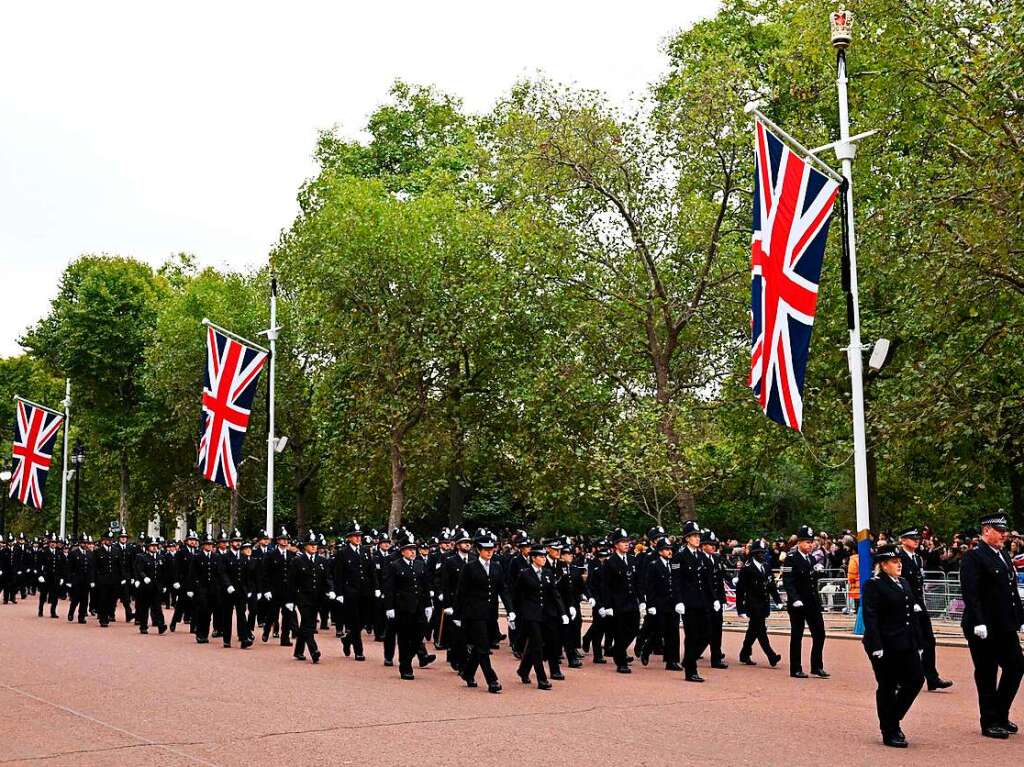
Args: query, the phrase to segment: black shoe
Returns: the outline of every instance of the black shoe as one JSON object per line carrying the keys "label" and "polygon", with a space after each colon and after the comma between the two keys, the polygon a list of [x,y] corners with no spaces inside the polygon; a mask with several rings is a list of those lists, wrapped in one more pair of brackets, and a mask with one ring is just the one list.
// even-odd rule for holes
{"label": "black shoe", "polygon": [[197,644],[206,644],[210,641],[206,638],[197,638],[196,641]]}
{"label": "black shoe", "polygon": [[630,674],[631,670],[627,664],[623,666],[617,666],[616,672],[622,674]]}
{"label": "black shoe", "polygon": [[938,677],[934,682],[929,682],[927,687],[928,691],[934,691],[943,689],[947,689],[953,686],[953,681],[947,680]]}
{"label": "black shoe", "polygon": [[468,688],[477,688],[478,684],[475,680],[471,679],[463,678]]}
{"label": "black shoe", "polygon": [[219,638],[222,636],[222,632],[214,630],[211,634],[211,638]]}
{"label": "black shoe", "polygon": [[488,684],[488,692],[494,694],[499,694],[502,690],[502,686],[498,683],[493,684]]}
{"label": "black shoe", "polygon": [[418,660],[420,668],[424,668],[432,663],[436,660],[436,655],[432,654],[428,654],[417,659]]}
{"label": "black shoe", "polygon": [[305,661],[305,658],[306,659],[304,655],[299,655],[293,654],[293,659],[297,661]]}
{"label": "black shoe", "polygon": [[415,678],[414,674],[412,673],[401,673],[399,677],[403,680],[414,680]]}
{"label": "black shoe", "polygon": [[162,625],[158,627],[158,635],[162,635],[168,631],[166,630],[168,630],[166,625]]}
{"label": "black shoe", "polygon": [[231,642],[229,641],[223,643],[223,647],[227,649],[232,647]]}
{"label": "black shoe", "polygon": [[313,664],[318,664],[321,657],[321,651],[313,651],[311,654],[311,659]]}
{"label": "black shoe", "polygon": [[814,676],[825,679],[830,677],[831,675],[823,669],[818,669],[816,670],[812,670],[811,674]]}
{"label": "black shoe", "polygon": [[568,666],[571,668],[582,668],[583,664],[579,659],[573,658],[568,661]]}
{"label": "black shoe", "polygon": [[1017,734],[1019,730],[1018,726],[1014,723],[1008,720],[1002,724],[1002,728],[1011,734]]}
{"label": "black shoe", "polygon": [[395,665],[394,664],[393,660],[391,660],[385,659],[383,663],[384,667],[392,667]]}
{"label": "black shoe", "polygon": [[263,643],[267,643],[270,635],[268,630],[264,630],[262,634],[262,641]]}
{"label": "black shoe", "polygon": [[666,663],[666,667],[665,667],[667,671],[682,671],[683,667],[678,663],[674,662]]}
{"label": "black shoe", "polygon": [[527,685],[531,683],[531,681],[528,675],[518,674],[519,677],[522,683]]}
{"label": "black shoe", "polygon": [[790,674],[791,678],[806,679],[810,677],[804,672],[800,671],[795,671]]}
{"label": "black shoe", "polygon": [[67,617],[67,621],[70,622],[74,621],[73,620],[73,616],[72,615],[68,615]]}
{"label": "black shoe", "polygon": [[292,641],[287,640],[286,641],[282,641],[279,646],[286,647],[292,647],[293,645]]}
{"label": "black shoe", "polygon": [[358,654],[354,656],[354,660],[360,662],[362,662],[366,660],[365,656],[361,654]]}
{"label": "black shoe", "polygon": [[702,683],[706,680],[697,674],[695,673],[693,674],[687,674],[685,677],[685,681],[690,682],[698,683]]}
{"label": "black shoe", "polygon": [[347,637],[342,637],[343,653],[345,657],[349,657],[351,653],[351,644]]}
{"label": "black shoe", "polygon": [[252,636],[241,642],[240,646],[243,650],[248,648],[254,644],[254,639]]}
{"label": "black shoe", "polygon": [[777,666],[777,665],[781,660],[783,656],[776,654],[769,659],[770,666],[773,668]]}
{"label": "black shoe", "polygon": [[607,662],[606,658],[600,657],[595,657],[592,661],[592,663],[597,664],[606,664]]}
{"label": "black shoe", "polygon": [[749,657],[740,657],[739,662],[744,665],[753,666],[758,664]]}
{"label": "black shoe", "polygon": [[176,633],[176,622],[172,621],[170,624],[169,629],[172,633]]}
{"label": "black shoe", "polygon": [[634,656],[627,656],[627,664],[631,664],[630,665],[634,663],[636,659]]}
{"label": "black shoe", "polygon": [[646,651],[641,652],[640,656],[641,664],[646,667],[649,663],[650,657],[650,652]]}
{"label": "black shoe", "polygon": [[540,690],[548,690],[552,689],[552,684],[548,681],[539,681],[537,684],[537,688]]}
{"label": "black shoe", "polygon": [[560,681],[565,681],[565,676],[561,671],[552,672],[549,676],[549,679]]}
{"label": "black shoe", "polygon": [[711,668],[720,669],[728,669],[729,664],[723,661],[719,661],[711,664]]}
{"label": "black shoe", "polygon": [[77,620],[77,624],[78,623],[83,625],[87,623],[87,621],[85,618],[81,618]]}
{"label": "black shoe", "polygon": [[148,629],[140,627],[139,632],[141,634],[145,635],[149,633],[148,630]]}
{"label": "black shoe", "polygon": [[982,729],[982,736],[997,739],[1007,739],[1009,736],[1009,731],[999,726],[990,726]]}
{"label": "black shoe", "polygon": [[582,649],[584,653],[588,653],[590,651],[591,643],[589,638],[585,636],[582,640]]}
{"label": "black shoe", "polygon": [[885,746],[896,748],[908,748],[908,743],[900,731],[895,733],[882,733],[882,741]]}

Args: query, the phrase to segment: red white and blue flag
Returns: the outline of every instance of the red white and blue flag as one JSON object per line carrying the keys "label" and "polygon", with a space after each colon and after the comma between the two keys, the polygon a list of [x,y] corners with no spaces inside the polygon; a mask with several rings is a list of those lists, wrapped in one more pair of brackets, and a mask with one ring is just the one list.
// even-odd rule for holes
{"label": "red white and blue flag", "polygon": [[21,503],[38,510],[43,509],[45,483],[51,463],[55,441],[64,421],[64,415],[16,396],[16,409],[12,455],[15,465],[10,484],[10,496]]}
{"label": "red white and blue flag", "polygon": [[749,383],[766,415],[779,423],[801,431],[803,414],[802,394],[809,347],[816,308],[818,287],[831,215],[839,184],[814,168],[808,161],[793,152],[758,120],[755,124],[756,133],[752,252],[752,351]]}
{"label": "red white and blue flag", "polygon": [[248,425],[253,401],[260,373],[267,360],[268,352],[233,337],[212,325],[207,325],[207,361],[204,378],[198,464],[199,471],[207,479],[233,489],[237,486],[238,472],[244,438]]}

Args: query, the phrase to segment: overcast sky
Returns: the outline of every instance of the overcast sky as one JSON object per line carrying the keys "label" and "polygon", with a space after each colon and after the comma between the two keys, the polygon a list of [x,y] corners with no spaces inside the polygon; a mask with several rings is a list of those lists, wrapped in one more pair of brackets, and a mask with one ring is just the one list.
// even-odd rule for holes
{"label": "overcast sky", "polygon": [[336,124],[355,137],[396,78],[436,86],[463,99],[468,110],[484,111],[519,78],[542,73],[557,80],[604,90],[615,103],[626,103],[665,69],[663,42],[675,31],[715,12],[716,0],[601,2],[570,0],[519,0],[513,3],[463,2],[225,2],[127,3],[94,1],[3,3],[0,13],[0,260],[0,356],[18,353],[17,335],[46,312],[64,266],[80,253],[114,253],[142,258],[155,265],[174,252],[192,251],[203,264],[241,266],[259,264],[296,212],[296,189],[313,171],[311,155],[317,131]]}

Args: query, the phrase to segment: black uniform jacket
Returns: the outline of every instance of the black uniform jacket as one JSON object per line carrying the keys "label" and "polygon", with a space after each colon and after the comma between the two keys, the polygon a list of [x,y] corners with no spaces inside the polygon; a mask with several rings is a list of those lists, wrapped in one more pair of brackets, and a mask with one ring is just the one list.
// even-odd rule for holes
{"label": "black uniform jacket", "polygon": [[739,573],[736,590],[736,608],[738,613],[745,614],[751,617],[767,618],[770,614],[772,602],[781,603],[781,599],[771,570],[765,562],[759,570],[754,561],[750,560],[744,564]]}
{"label": "black uniform jacket", "polygon": [[478,558],[473,558],[462,570],[453,598],[454,618],[469,621],[491,621],[497,618],[499,596],[507,612],[515,612],[511,596],[501,564],[492,557],[487,574],[482,563]]}
{"label": "black uniform jacket", "polygon": [[862,605],[865,630],[863,642],[866,651],[870,653],[880,650],[893,654],[910,650],[916,651],[920,644],[917,621],[914,617],[915,599],[909,582],[901,577],[898,582],[887,575],[879,574],[865,582],[862,595]]}
{"label": "black uniform jacket", "polygon": [[985,625],[990,635],[994,633],[1016,633],[1024,623],[1024,610],[1017,585],[1014,568],[1007,554],[1003,551],[997,552],[985,543],[980,543],[976,548],[969,551],[963,556],[960,571],[962,594],[965,605],[961,625],[971,633],[976,625]]}

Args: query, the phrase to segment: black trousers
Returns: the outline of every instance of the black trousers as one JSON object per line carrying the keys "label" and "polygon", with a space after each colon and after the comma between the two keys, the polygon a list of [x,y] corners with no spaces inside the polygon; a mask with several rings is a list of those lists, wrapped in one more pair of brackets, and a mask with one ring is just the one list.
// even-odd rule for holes
{"label": "black trousers", "polygon": [[216,607],[215,596],[205,590],[196,590],[192,602],[192,625],[197,639],[208,640],[210,632],[211,620]]}
{"label": "black trousers", "polygon": [[711,659],[712,663],[716,663],[724,659],[725,655],[722,651],[723,623],[724,619],[724,601],[720,601],[720,608],[717,612],[712,608],[708,615],[709,629],[709,644]]}
{"label": "black trousers", "polygon": [[72,620],[77,609],[77,618],[79,622],[84,622],[88,611],[89,595],[89,586],[87,582],[81,581],[73,581],[69,591],[69,602],[68,621]]}
{"label": "black trousers", "polygon": [[978,694],[981,728],[1002,725],[1008,720],[1010,708],[1017,693],[1024,675],[1024,655],[1016,632],[992,633],[984,641],[965,629],[965,633],[974,666],[974,678]]}
{"label": "black trousers", "polygon": [[[481,670],[488,685],[498,684],[498,678],[493,669],[490,659],[490,629],[488,620],[463,622],[462,630],[466,641],[466,660],[462,670],[463,677],[468,680],[474,679],[477,669]],[[450,615],[446,620],[446,624],[451,620]]]}
{"label": "black trousers", "polygon": [[255,593],[246,598],[247,628],[250,636],[253,637],[258,619],[261,624],[264,616],[264,607],[265,603],[260,594]]}
{"label": "black trousers", "polygon": [[[464,629],[454,625],[451,617],[442,614],[442,621],[439,625],[440,630],[437,639],[447,650],[446,660],[454,668],[459,668],[466,662],[467,652],[467,642]],[[489,630],[485,624],[487,632],[487,639],[489,640]],[[489,642],[485,646],[489,648]]]}
{"label": "black trousers", "polygon": [[360,656],[364,655],[364,649],[362,637],[368,605],[364,599],[357,595],[346,597],[343,605],[339,605],[344,627],[346,639],[350,643],[355,655]]}
{"label": "black trousers", "polygon": [[294,612],[286,609],[281,601],[275,595],[269,602],[265,614],[263,628],[264,636],[269,637],[274,627],[277,626],[281,645],[286,646],[291,642],[291,637],[295,630]]}
{"label": "black trousers", "polygon": [[4,575],[3,586],[3,600],[4,604],[16,602],[17,582],[16,578],[14,574]]}
{"label": "black trousers", "polygon": [[293,655],[297,657],[302,657],[306,648],[312,653],[320,652],[315,637],[316,625],[320,606],[312,604],[298,605],[296,607],[299,614],[299,623]]}
{"label": "black trousers", "polygon": [[812,672],[823,669],[823,651],[825,640],[825,631],[822,613],[814,608],[810,610],[805,607],[797,608],[788,608],[791,627],[790,648],[790,673],[802,671],[801,655],[802,651],[802,642],[805,626],[812,636],[812,646],[810,658],[810,667]]}
{"label": "black trousers", "polygon": [[709,620],[707,610],[697,608],[687,609],[683,617],[684,631],[684,655],[683,660],[684,670],[687,675],[697,674],[697,661],[709,644]]}
{"label": "black trousers", "polygon": [[97,583],[95,590],[97,616],[101,625],[107,625],[110,621],[114,619],[114,613],[116,606],[117,595],[120,588],[120,584],[114,584],[110,585],[101,583]]}
{"label": "black trousers", "polygon": [[582,641],[584,645],[588,644],[592,646],[594,660],[599,660],[603,658],[605,654],[609,654],[612,649],[612,635],[608,628],[608,624],[611,619],[603,618],[602,619],[595,610],[590,627],[584,635]]}
{"label": "black trousers", "polygon": [[409,674],[413,673],[412,659],[420,654],[424,632],[426,628],[425,622],[419,619],[414,615],[406,616],[398,615],[394,621],[399,657],[399,669],[401,674]]}
{"label": "black trousers", "polygon": [[900,728],[900,723],[907,713],[918,695],[924,682],[924,676],[919,655],[915,648],[907,651],[897,652],[886,651],[881,659],[869,656],[877,683],[876,698],[877,711],[881,732],[886,735],[894,733]]}
{"label": "black trousers", "polygon": [[922,654],[920,658],[923,669],[924,676],[929,685],[934,686],[940,678],[936,668],[936,643],[930,618],[928,612],[922,609],[922,612],[916,614],[918,622]]}
{"label": "black trousers", "polygon": [[183,620],[191,622],[192,608],[192,604],[193,600],[187,597],[187,594],[183,591],[178,591],[171,620],[172,625],[176,625]]}
{"label": "black trousers", "polygon": [[232,614],[234,614],[237,637],[241,641],[248,639],[250,635],[246,612],[247,600],[245,593],[237,590],[233,594],[221,593],[220,598],[221,616],[220,627],[224,645],[229,645],[232,637]]}
{"label": "black trousers", "polygon": [[759,644],[762,650],[769,659],[775,656],[776,654],[771,646],[766,626],[766,618],[752,615],[748,617],[748,625],[739,655],[740,660],[746,659],[749,660],[755,641]]}
{"label": "black trousers", "polygon": [[539,683],[547,680],[543,662],[545,653],[543,623],[531,621],[517,624],[521,646],[522,657],[518,669],[518,673],[521,677],[528,678],[531,668],[534,672]]}
{"label": "black trousers", "polygon": [[674,608],[658,609],[656,616],[648,616],[645,626],[651,623],[651,635],[649,640],[653,647],[655,643],[662,648],[663,661],[667,664],[680,662],[679,617]]}
{"label": "black trousers", "polygon": [[154,627],[161,627],[165,625],[160,593],[156,587],[145,588],[141,586],[136,592],[136,614],[139,620],[140,629],[147,629],[150,621]]}
{"label": "black trousers", "polygon": [[617,666],[626,666],[629,646],[638,635],[640,618],[638,609],[619,612],[617,609],[612,617],[614,621],[614,658]]}
{"label": "black trousers", "polygon": [[[126,622],[132,620],[134,616],[132,609],[131,598],[130,585],[127,581],[123,584],[119,585],[118,590],[117,597],[121,602],[124,608]],[[111,618],[113,619],[114,616],[112,611]],[[116,609],[116,600],[115,607]]]}
{"label": "black trousers", "polygon": [[38,595],[39,595],[38,614],[42,615],[45,604],[49,603],[50,607],[50,616],[56,617],[56,608],[60,591],[60,587],[55,583],[39,584]]}
{"label": "black trousers", "polygon": [[636,647],[638,652],[645,651],[649,654],[662,654],[663,650],[662,638],[663,634],[662,629],[662,616],[648,614],[643,616],[643,620],[636,639]]}

